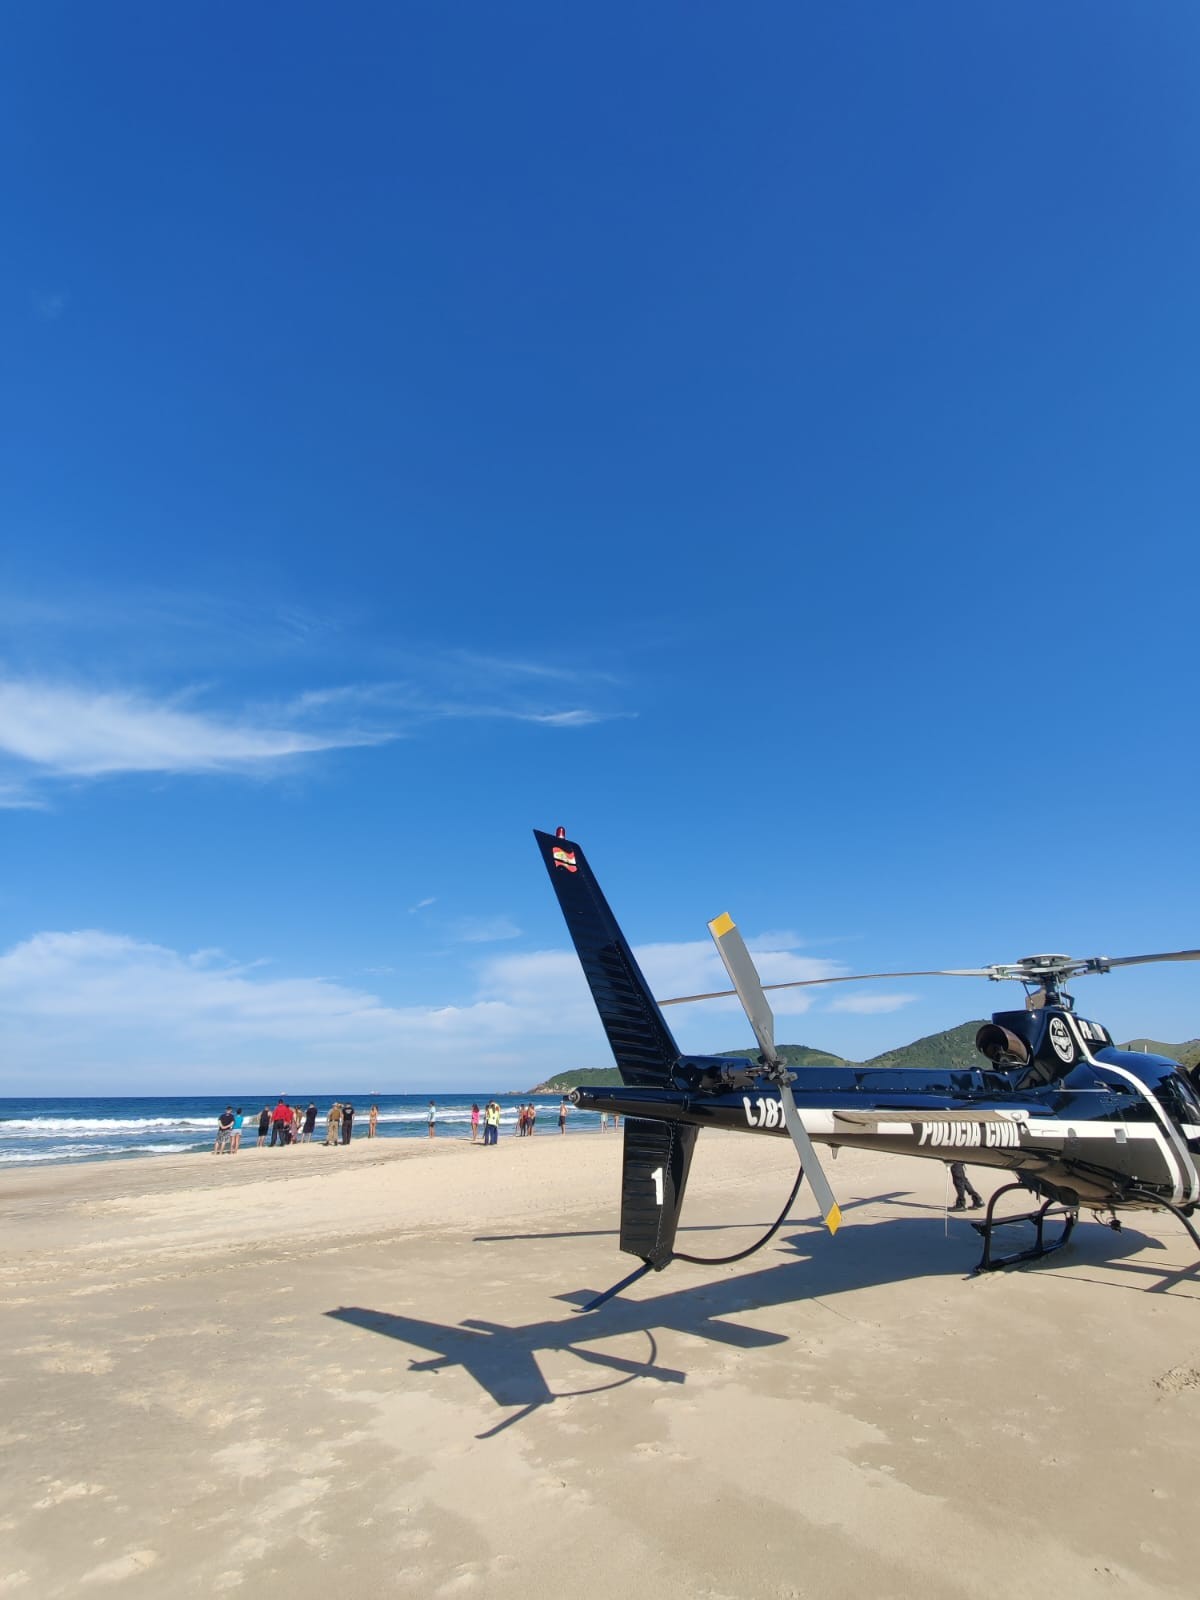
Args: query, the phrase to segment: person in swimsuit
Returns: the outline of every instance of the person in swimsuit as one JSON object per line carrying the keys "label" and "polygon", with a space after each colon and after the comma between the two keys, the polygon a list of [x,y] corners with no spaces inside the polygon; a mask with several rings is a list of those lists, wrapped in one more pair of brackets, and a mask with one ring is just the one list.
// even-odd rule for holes
{"label": "person in swimsuit", "polygon": [[471,1109],[471,1142],[476,1143],[478,1139],[480,1118],[480,1109],[477,1103],[473,1103]]}
{"label": "person in swimsuit", "polygon": [[377,1125],[379,1113],[377,1104],[372,1104],[369,1111],[368,1126],[368,1138],[375,1138],[377,1135]]}

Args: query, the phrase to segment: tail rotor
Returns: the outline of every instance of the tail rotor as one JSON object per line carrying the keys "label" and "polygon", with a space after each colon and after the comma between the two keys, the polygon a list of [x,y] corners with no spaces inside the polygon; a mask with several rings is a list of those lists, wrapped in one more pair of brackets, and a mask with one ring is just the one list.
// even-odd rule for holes
{"label": "tail rotor", "polygon": [[797,1149],[803,1172],[807,1174],[825,1224],[831,1234],[835,1234],[841,1222],[841,1212],[795,1103],[791,1072],[776,1050],[774,1039],[774,1019],[752,958],[736,925],[728,914],[724,913],[709,923],[708,927],[758,1042],[767,1076],[778,1088],[786,1126]]}

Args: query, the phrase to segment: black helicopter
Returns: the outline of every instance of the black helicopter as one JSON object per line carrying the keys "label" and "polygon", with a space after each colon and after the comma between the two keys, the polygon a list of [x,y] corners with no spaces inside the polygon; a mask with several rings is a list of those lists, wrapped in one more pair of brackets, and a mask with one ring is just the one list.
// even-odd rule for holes
{"label": "black helicopter", "polygon": [[[986,1165],[1020,1177],[994,1192],[983,1219],[973,1224],[983,1238],[982,1271],[1044,1256],[1066,1244],[1083,1207],[1118,1231],[1120,1211],[1162,1209],[1176,1215],[1199,1247],[1200,1235],[1189,1219],[1200,1201],[1200,1096],[1180,1065],[1168,1058],[1118,1049],[1103,1026],[1079,1017],[1063,984],[1076,976],[1149,962],[1200,959],[1200,949],[1120,958],[1029,957],[1010,965],[926,972],[863,974],[763,986],[737,927],[726,914],[708,924],[734,988],[662,1001],[662,1006],[737,994],[761,1049],[756,1060],[685,1054],[679,1049],[581,850],[560,828],[556,835],[534,832],[622,1078],[622,1087],[578,1087],[570,1095],[576,1106],[625,1116],[619,1248],[642,1262],[632,1274],[581,1309],[592,1310],[650,1270],[661,1270],[674,1259],[694,1260],[674,1246],[697,1131],[707,1127],[793,1138],[802,1165],[778,1222],[755,1244],[722,1261],[738,1260],[764,1245],[785,1220],[806,1172],[828,1230],[835,1233],[842,1217],[813,1143]],[[767,990],[873,978],[935,975],[1019,980],[1027,991],[1026,1008],[996,1013],[975,1040],[987,1064],[974,1071],[787,1067],[776,1051]],[[1033,1224],[1036,1239],[1029,1248],[994,1257],[994,1230],[1020,1221]],[[1041,1201],[1034,1211],[997,1217],[996,1200],[1021,1188]]]}

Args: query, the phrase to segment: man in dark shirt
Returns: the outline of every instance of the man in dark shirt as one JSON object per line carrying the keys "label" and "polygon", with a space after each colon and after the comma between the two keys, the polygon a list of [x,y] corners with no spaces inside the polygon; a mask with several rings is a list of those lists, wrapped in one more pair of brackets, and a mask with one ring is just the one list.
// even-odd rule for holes
{"label": "man in dark shirt", "polygon": [[217,1131],[214,1147],[214,1153],[229,1153],[232,1143],[232,1132],[235,1116],[231,1107],[227,1106],[218,1118]]}
{"label": "man in dark shirt", "polygon": [[350,1144],[352,1135],[352,1127],[355,1110],[352,1103],[346,1101],[342,1108],[341,1133],[343,1144]]}
{"label": "man in dark shirt", "polygon": [[303,1127],[303,1142],[309,1142],[314,1131],[317,1114],[316,1104],[310,1101],[305,1112]]}

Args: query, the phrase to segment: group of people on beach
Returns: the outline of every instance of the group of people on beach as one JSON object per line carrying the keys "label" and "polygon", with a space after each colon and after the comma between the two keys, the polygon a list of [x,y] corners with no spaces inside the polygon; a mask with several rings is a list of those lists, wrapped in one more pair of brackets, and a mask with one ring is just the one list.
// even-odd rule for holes
{"label": "group of people on beach", "polygon": [[[293,1145],[312,1142],[319,1116],[318,1108],[312,1100],[303,1109],[281,1095],[274,1107],[264,1106],[258,1116],[257,1146]],[[470,1115],[471,1143],[497,1144],[501,1120],[501,1106],[494,1098],[482,1108],[473,1102]],[[351,1101],[332,1103],[326,1116],[325,1146],[347,1145],[352,1141],[356,1109]],[[227,1106],[218,1118],[214,1153],[235,1153],[240,1147],[245,1118],[243,1108]],[[539,1107],[532,1101],[518,1105],[514,1133],[523,1138],[534,1135]],[[558,1131],[565,1135],[571,1103],[564,1094],[558,1106]],[[378,1104],[372,1104],[368,1114],[367,1138],[377,1137]],[[431,1099],[428,1108],[428,1138],[436,1137],[437,1107]],[[601,1114],[601,1129],[607,1129],[608,1116]]]}
{"label": "group of people on beach", "polygon": [[[499,1103],[493,1099],[481,1110],[477,1102],[471,1105],[471,1143],[480,1142],[480,1134],[485,1145],[497,1143],[501,1119],[501,1109]],[[514,1127],[514,1134],[521,1137],[532,1136],[536,1130],[538,1110],[537,1104],[532,1101],[518,1105]],[[562,1095],[558,1110],[558,1127],[560,1134],[565,1134],[568,1115],[571,1109],[567,1096]]]}
{"label": "group of people on beach", "polygon": [[[257,1147],[309,1143],[313,1136],[318,1118],[318,1107],[311,1100],[305,1109],[291,1103],[282,1094],[274,1107],[264,1106],[258,1116]],[[236,1153],[240,1148],[244,1122],[243,1108],[227,1106],[218,1118],[214,1153]],[[334,1102],[328,1113],[325,1145],[349,1144],[352,1138],[355,1108],[351,1102]],[[377,1136],[378,1105],[372,1104],[368,1118],[368,1138]]]}
{"label": "group of people on beach", "polygon": [[495,1145],[498,1141],[501,1116],[501,1109],[497,1100],[493,1099],[488,1101],[482,1111],[477,1103],[472,1103],[471,1112],[471,1143],[477,1143],[482,1129],[482,1144],[487,1145]]}

